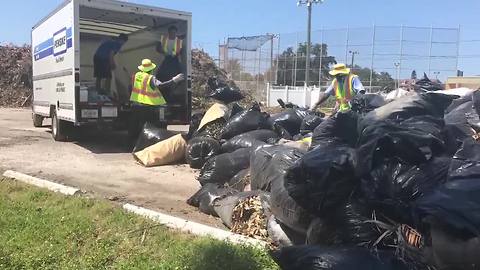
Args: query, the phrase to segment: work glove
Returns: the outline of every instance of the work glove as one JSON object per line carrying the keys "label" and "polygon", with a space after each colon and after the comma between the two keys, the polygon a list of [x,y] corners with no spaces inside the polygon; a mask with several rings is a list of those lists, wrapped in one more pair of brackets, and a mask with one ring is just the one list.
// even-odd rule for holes
{"label": "work glove", "polygon": [[176,83],[178,83],[184,80],[184,74],[181,73],[179,74],[174,77],[173,78],[172,80]]}

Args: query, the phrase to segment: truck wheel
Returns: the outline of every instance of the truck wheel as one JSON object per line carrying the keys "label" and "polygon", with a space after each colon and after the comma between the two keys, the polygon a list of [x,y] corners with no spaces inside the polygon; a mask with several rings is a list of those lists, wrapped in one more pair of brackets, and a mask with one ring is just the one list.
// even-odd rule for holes
{"label": "truck wheel", "polygon": [[51,127],[52,132],[52,136],[55,141],[66,141],[67,137],[65,134],[66,125],[65,121],[58,119],[56,112],[53,112],[52,119],[52,129]]}
{"label": "truck wheel", "polygon": [[33,113],[32,116],[33,122],[33,126],[36,127],[42,127],[44,118],[43,116],[36,114]]}

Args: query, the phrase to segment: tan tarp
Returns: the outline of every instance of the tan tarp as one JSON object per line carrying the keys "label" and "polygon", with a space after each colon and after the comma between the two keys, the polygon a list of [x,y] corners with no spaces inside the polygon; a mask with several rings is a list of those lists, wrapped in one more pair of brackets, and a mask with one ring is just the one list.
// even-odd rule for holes
{"label": "tan tarp", "polygon": [[205,125],[208,123],[220,118],[227,118],[229,109],[228,108],[225,104],[217,103],[215,103],[208,109],[201,121],[199,126],[197,130],[199,130]]}
{"label": "tan tarp", "polygon": [[170,164],[180,161],[184,158],[187,143],[180,133],[174,136],[144,149],[144,150],[134,153],[134,157],[138,162],[147,167],[158,166]]}

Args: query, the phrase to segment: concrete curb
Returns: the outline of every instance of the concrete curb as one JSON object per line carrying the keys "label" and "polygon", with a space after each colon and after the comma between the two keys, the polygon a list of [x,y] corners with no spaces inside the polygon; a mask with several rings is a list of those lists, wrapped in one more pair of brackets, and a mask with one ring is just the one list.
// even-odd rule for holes
{"label": "concrete curb", "polygon": [[232,233],[228,231],[222,230],[198,223],[175,217],[137,206],[128,203],[123,205],[124,210],[140,215],[158,222],[169,228],[178,230],[200,236],[204,236],[211,237],[216,239],[230,242],[236,244],[245,244],[260,247],[266,247],[267,243],[263,241]]}
{"label": "concrete curb", "polygon": [[43,188],[47,188],[49,190],[67,195],[74,195],[81,192],[76,188],[63,185],[46,180],[31,176],[19,172],[8,170],[3,173],[4,177],[12,178],[25,183],[39,187]]}

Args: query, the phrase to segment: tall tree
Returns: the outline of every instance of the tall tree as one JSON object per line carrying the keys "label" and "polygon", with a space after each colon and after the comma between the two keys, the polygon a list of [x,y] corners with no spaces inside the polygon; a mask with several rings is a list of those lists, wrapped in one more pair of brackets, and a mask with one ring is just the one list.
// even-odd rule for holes
{"label": "tall tree", "polygon": [[412,79],[416,80],[417,79],[417,75],[416,70],[413,70],[411,74],[411,79]]}
{"label": "tall tree", "polygon": [[[304,84],[305,77],[306,55],[306,44],[299,44],[296,52],[291,46],[284,51],[283,51],[279,57],[278,65],[277,80],[278,84],[287,85],[298,85],[300,86]],[[310,74],[310,84],[318,84],[320,68],[321,65],[322,75],[322,81],[331,79],[328,73],[332,65],[336,63],[334,56],[328,56],[328,48],[327,44],[321,44],[317,43],[311,45]]]}

